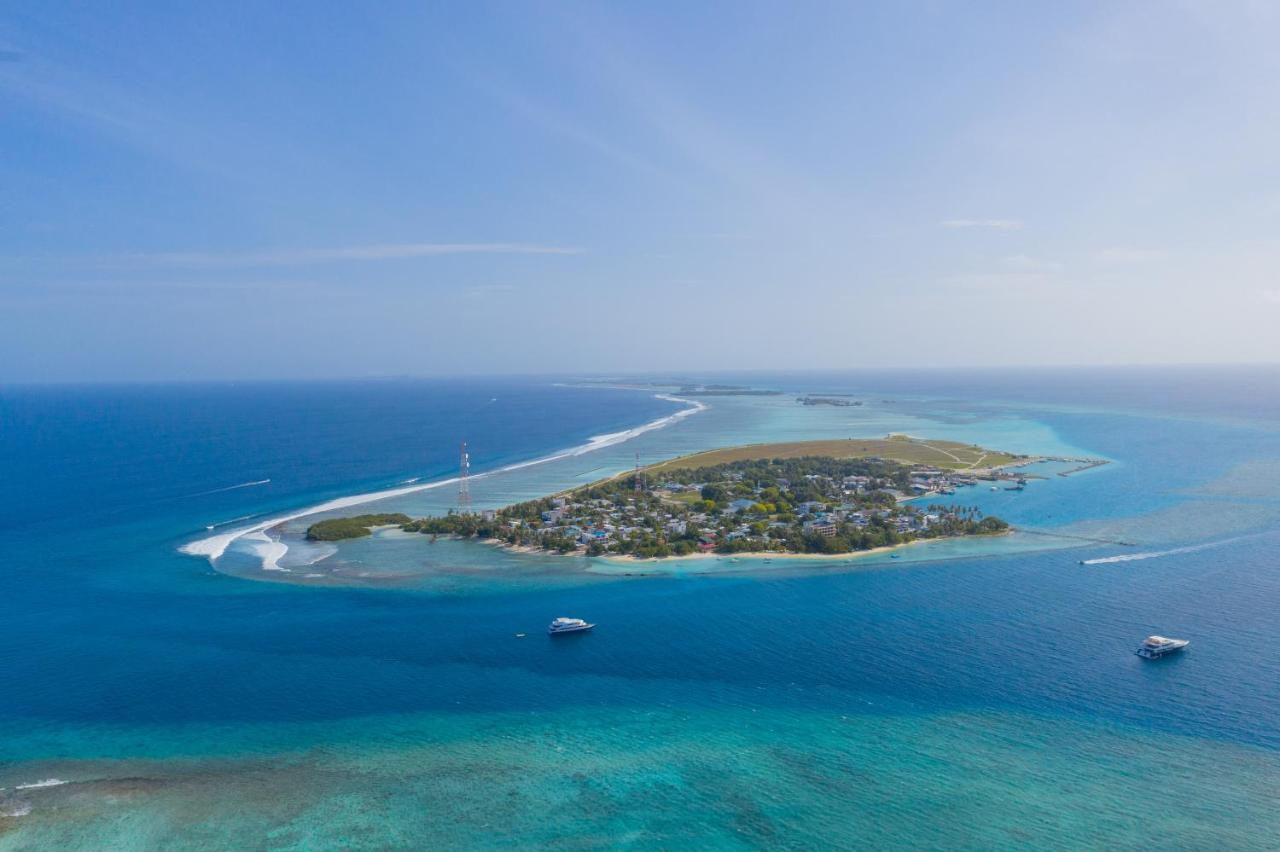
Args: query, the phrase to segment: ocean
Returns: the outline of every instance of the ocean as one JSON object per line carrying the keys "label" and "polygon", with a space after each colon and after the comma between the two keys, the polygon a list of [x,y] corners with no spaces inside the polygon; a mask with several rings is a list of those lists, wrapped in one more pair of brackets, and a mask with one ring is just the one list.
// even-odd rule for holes
{"label": "ocean", "polygon": [[[582,386],[567,378],[0,388],[0,848],[462,848],[553,845],[575,848],[1278,848],[1280,839],[1280,646],[1270,640],[1280,606],[1280,371],[1273,368],[1148,368],[1118,370],[896,371],[693,377],[785,391],[774,397],[691,397],[638,381]],[[688,451],[767,440],[884,435],[895,431],[1033,454],[1108,459],[1108,465],[1063,477],[1052,464],[1023,493],[972,491],[962,497],[1020,529],[1002,540],[939,542],[846,562],[674,560],[637,566],[519,554],[390,531],[342,545],[310,545],[301,535],[315,515],[279,521],[336,500],[352,511],[446,512],[458,498],[457,475],[460,442],[472,453],[471,499],[478,509],[525,499]],[[1192,639],[1186,654],[1149,664],[1131,653],[1150,632]],[[563,614],[599,623],[589,635],[548,640],[545,623]],[[799,393],[853,393],[860,407],[800,406]],[[389,495],[350,508],[352,494]]]}

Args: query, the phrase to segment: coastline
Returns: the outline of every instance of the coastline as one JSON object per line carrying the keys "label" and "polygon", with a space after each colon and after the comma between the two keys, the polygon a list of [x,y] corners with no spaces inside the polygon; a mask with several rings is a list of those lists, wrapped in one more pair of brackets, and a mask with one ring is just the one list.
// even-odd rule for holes
{"label": "coastline", "polygon": [[[490,538],[472,540],[476,543],[516,553],[547,556],[566,559],[593,559],[615,564],[654,564],[712,560],[725,561],[735,559],[770,560],[774,559],[828,561],[842,561],[897,551],[909,547],[936,542],[996,538],[1007,536],[1015,532],[1014,527],[999,532],[929,538],[919,538],[897,544],[840,553],[800,553],[785,551],[745,551],[729,553],[710,551],[660,557],[638,557],[627,554],[588,556],[583,552],[562,553],[526,545],[513,545],[501,539]],[[449,536],[452,540],[469,541],[459,536]]]}
{"label": "coastline", "polygon": [[[283,570],[278,563],[288,550],[286,544],[265,534],[272,528],[301,518],[438,488],[458,483],[459,476],[337,498],[284,515],[275,515],[253,525],[194,540],[180,546],[177,550],[186,555],[204,557],[214,564],[236,540],[247,537],[256,537],[255,550],[263,561],[263,570]],[[585,443],[540,457],[471,475],[473,480],[582,455],[622,443],[649,432],[672,425],[707,409],[708,404],[659,392],[654,398],[687,404],[686,408],[627,430],[593,436]]]}

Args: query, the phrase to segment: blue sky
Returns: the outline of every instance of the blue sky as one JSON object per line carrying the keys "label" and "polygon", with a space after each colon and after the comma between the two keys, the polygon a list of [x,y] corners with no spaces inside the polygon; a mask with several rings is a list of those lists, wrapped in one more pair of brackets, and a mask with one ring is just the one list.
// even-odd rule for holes
{"label": "blue sky", "polygon": [[1280,335],[1280,6],[1267,3],[590,3],[9,3],[0,21],[0,381],[279,377],[947,365],[1279,361]]}

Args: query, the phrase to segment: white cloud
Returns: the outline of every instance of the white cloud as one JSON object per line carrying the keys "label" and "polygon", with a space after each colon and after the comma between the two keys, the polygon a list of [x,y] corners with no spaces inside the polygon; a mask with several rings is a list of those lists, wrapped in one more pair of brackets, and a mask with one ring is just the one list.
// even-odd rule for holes
{"label": "white cloud", "polygon": [[1271,303],[1280,304],[1280,288],[1275,289],[1265,290],[1259,291],[1259,295],[1262,300]]}
{"label": "white cloud", "polygon": [[467,286],[464,291],[467,296],[484,296],[502,293],[506,293],[515,290],[514,286],[510,284],[494,283],[496,284],[480,284]]}
{"label": "white cloud", "polygon": [[1062,265],[1057,262],[1035,258],[1027,255],[1020,254],[1003,257],[1000,264],[1007,269],[1023,272],[1056,273],[1062,270]]}
{"label": "white cloud", "polygon": [[1121,265],[1128,264],[1137,264],[1153,262],[1164,260],[1167,256],[1166,252],[1158,250],[1128,247],[1111,247],[1097,253],[1096,258],[1100,263]]}
{"label": "white cloud", "polygon": [[1017,230],[1023,228],[1023,221],[1015,219],[974,219],[959,218],[955,219],[948,219],[941,222],[941,226],[948,228],[982,228],[1000,230]]}
{"label": "white cloud", "polygon": [[283,266],[339,262],[393,260],[445,255],[480,254],[572,255],[583,253],[581,248],[519,243],[410,243],[406,244],[385,244],[331,248],[291,249],[238,253],[163,253],[133,254],[115,258],[136,265],[171,267],[206,267]]}
{"label": "white cloud", "polygon": [[1015,271],[1003,271],[965,274],[950,276],[940,280],[943,285],[979,290],[1025,290],[1044,287],[1052,282],[1051,276],[1043,272]]}

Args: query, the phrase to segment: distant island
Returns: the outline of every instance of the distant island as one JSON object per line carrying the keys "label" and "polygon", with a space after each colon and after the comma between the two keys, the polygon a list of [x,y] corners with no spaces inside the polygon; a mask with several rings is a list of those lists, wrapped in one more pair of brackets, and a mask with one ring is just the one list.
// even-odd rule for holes
{"label": "distant island", "polygon": [[863,406],[862,402],[857,400],[851,399],[844,395],[835,395],[821,396],[808,395],[796,397],[796,402],[809,406],[825,405],[839,407],[848,407]]}
{"label": "distant island", "polygon": [[322,540],[368,534],[371,527],[396,522],[404,531],[486,540],[515,547],[567,554],[652,558],[710,553],[842,554],[894,546],[921,539],[1003,533],[1009,524],[970,506],[932,504],[922,507],[903,501],[932,494],[951,495],[981,479],[1014,478],[999,469],[1033,459],[959,443],[893,436],[883,439],[851,439],[754,445],[716,450],[679,458],[551,496],[479,513],[457,513],[411,520],[402,515],[370,515],[321,521],[308,530],[307,537]]}
{"label": "distant island", "polygon": [[685,385],[679,388],[677,393],[688,396],[774,396],[781,395],[782,391],[775,390],[759,389],[744,386],[717,384],[707,385]]}
{"label": "distant island", "polygon": [[742,385],[693,383],[679,379],[643,382],[607,379],[581,379],[574,384],[587,387],[603,386],[638,389],[658,389],[686,396],[775,396],[782,395],[783,391],[771,389],[760,389]]}

